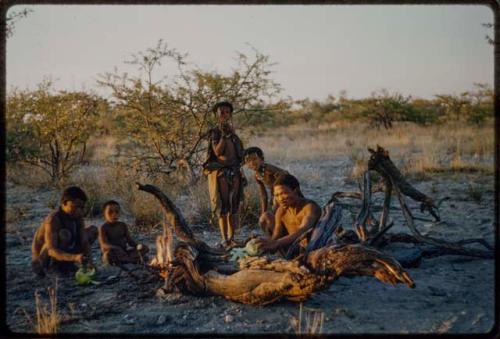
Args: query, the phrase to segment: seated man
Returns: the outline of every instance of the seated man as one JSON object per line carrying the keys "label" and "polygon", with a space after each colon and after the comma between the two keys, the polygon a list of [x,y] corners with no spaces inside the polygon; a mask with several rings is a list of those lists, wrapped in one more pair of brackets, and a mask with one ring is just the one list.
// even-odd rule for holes
{"label": "seated man", "polygon": [[[306,232],[314,227],[318,221],[322,213],[321,209],[314,201],[304,198],[300,192],[300,188],[298,180],[293,176],[288,173],[277,178],[274,184],[274,196],[278,204],[278,208],[276,212],[273,232],[271,238],[262,238],[258,240],[260,250],[264,252],[274,252],[278,250],[286,252],[290,245],[303,236]],[[300,242],[300,246],[304,248],[307,244],[308,240],[305,238]]]}
{"label": "seated man", "polygon": [[[244,151],[244,159],[245,165],[255,172],[255,177],[256,181],[259,186],[260,206],[260,212],[259,223],[266,235],[271,236],[274,228],[274,221],[276,209],[278,208],[276,200],[274,197],[274,191],[273,187],[277,178],[282,175],[289,174],[287,171],[280,168],[264,162],[264,155],[262,150],[257,147],[250,147]],[[268,211],[268,197],[266,187],[269,189],[272,197],[271,211]],[[299,194],[302,198],[303,196],[299,188]]]}
{"label": "seated man", "polygon": [[[99,242],[102,253],[102,260],[104,264],[119,265],[129,263],[138,263],[145,262],[147,254],[149,250],[147,246],[141,244],[137,244],[131,237],[129,233],[127,224],[119,221],[120,209],[119,203],[113,200],[110,200],[103,204],[103,213],[106,222],[99,228]],[[127,249],[127,244],[131,246],[132,248]]]}
{"label": "seated man", "polygon": [[71,186],[63,191],[59,209],[49,214],[40,227],[36,230],[32,244],[32,268],[35,273],[40,276],[44,276],[49,267],[59,268],[60,270],[75,269],[75,263],[93,266],[92,260],[90,254],[90,247],[97,237],[97,228],[94,226],[85,227],[83,219],[87,197],[83,190],[75,186]]}

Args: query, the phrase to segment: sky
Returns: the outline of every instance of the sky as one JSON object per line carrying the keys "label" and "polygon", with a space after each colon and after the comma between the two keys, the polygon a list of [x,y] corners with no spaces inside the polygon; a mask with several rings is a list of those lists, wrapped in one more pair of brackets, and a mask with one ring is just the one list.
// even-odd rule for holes
{"label": "sky", "polygon": [[[272,78],[283,87],[282,96],[289,96],[295,99],[309,98],[319,100],[346,90],[348,97],[357,98],[367,97],[374,91],[386,89],[415,97],[429,98],[437,94],[456,94],[473,89],[473,83],[493,84],[493,47],[486,42],[485,34],[492,35],[492,29],[484,28],[481,23],[493,23],[493,12],[488,6],[476,5],[277,5],[231,5],[37,5],[28,7],[34,11],[16,23],[14,34],[7,41],[6,88],[33,88],[45,78],[54,79],[56,89],[104,91],[96,85],[97,75],[114,70],[134,72],[132,67],[123,63],[133,54],[155,46],[161,38],[171,47],[189,54],[189,60],[205,70],[227,72],[236,66],[236,51],[252,54],[251,45],[276,63],[272,68]],[[28,6],[14,6],[8,12],[24,9]],[[170,69],[161,69],[167,76]]]}

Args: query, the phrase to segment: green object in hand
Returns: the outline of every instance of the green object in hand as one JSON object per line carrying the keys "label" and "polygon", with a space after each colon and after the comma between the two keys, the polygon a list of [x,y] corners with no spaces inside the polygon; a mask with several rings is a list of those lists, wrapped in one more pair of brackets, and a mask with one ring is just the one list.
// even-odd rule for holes
{"label": "green object in hand", "polygon": [[79,268],[75,274],[75,278],[78,284],[82,285],[86,285],[92,283],[96,275],[96,271],[95,268],[90,269],[88,270],[82,267],[83,268]]}
{"label": "green object in hand", "polygon": [[261,253],[260,249],[258,245],[258,239],[253,239],[249,241],[248,241],[245,247],[245,249],[246,253],[250,256],[259,256]]}
{"label": "green object in hand", "polygon": [[238,260],[247,256],[247,253],[246,253],[244,248],[233,248],[230,253],[231,255],[231,260],[234,261],[238,261]]}

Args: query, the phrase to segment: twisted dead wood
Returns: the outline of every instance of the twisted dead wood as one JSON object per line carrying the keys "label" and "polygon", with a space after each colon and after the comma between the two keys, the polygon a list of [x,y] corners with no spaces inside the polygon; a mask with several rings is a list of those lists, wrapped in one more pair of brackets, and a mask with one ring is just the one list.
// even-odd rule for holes
{"label": "twisted dead wood", "polygon": [[165,228],[168,227],[172,227],[174,232],[178,239],[192,246],[198,250],[204,252],[208,255],[213,255],[214,259],[218,256],[224,256],[228,253],[222,249],[216,249],[211,247],[201,240],[197,239],[185,220],[179,209],[175,205],[168,197],[168,196],[155,186],[147,184],[143,185],[139,183],[136,183],[138,189],[151,194],[157,198],[163,209],[165,217],[167,221],[164,225],[164,234],[169,233]]}
{"label": "twisted dead wood", "polygon": [[[176,236],[181,240],[175,249],[174,260],[168,270],[164,288],[167,292],[176,290],[185,293],[196,295],[219,295],[233,301],[257,305],[264,305],[285,299],[295,301],[303,301],[314,292],[325,287],[334,280],[343,275],[372,275],[383,282],[392,284],[403,283],[410,287],[415,287],[412,280],[395,259],[374,249],[370,249],[360,245],[327,246],[311,252],[301,260],[270,260],[266,258],[252,258],[241,260],[239,268],[235,268],[232,274],[226,274],[228,263],[227,256],[223,251],[215,252],[206,244],[196,238],[180,212],[169,198],[155,186],[138,184],[139,189],[152,194],[159,200],[168,221],[165,225],[171,225]],[[338,216],[339,210],[334,208],[330,216]]]}
{"label": "twisted dead wood", "polygon": [[[368,147],[368,151],[372,154],[368,163],[368,168],[363,177],[363,183],[360,195],[335,193],[334,196],[363,197],[363,204],[354,225],[360,241],[373,246],[378,246],[403,239],[407,240],[411,238],[410,242],[428,244],[436,247],[423,252],[423,255],[432,256],[448,254],[461,255],[490,259],[494,257],[493,248],[483,239],[469,239],[453,242],[422,235],[417,229],[414,221],[419,220],[430,221],[430,220],[413,216],[405,197],[421,203],[420,212],[427,210],[434,218],[434,222],[440,221],[439,211],[438,209],[442,202],[450,198],[446,197],[436,203],[429,197],[412,186],[404,177],[391,160],[388,151],[378,146],[376,151]],[[370,170],[376,171],[383,177],[385,184],[385,196],[377,232],[368,239],[365,226],[371,207],[371,191],[369,175]],[[393,223],[387,224],[393,191],[397,198],[406,223],[412,234],[410,237],[387,235],[386,233]],[[476,243],[483,246],[488,250],[466,248],[462,245]]]}

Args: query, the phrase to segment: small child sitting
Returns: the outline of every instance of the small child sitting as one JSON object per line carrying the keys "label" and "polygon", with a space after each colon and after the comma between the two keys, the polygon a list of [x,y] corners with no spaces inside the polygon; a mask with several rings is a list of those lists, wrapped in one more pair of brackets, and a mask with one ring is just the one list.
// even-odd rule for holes
{"label": "small child sitting", "polygon": [[[119,265],[129,263],[137,263],[146,262],[146,255],[149,250],[147,246],[141,244],[137,244],[131,237],[129,233],[127,224],[119,221],[120,209],[119,203],[113,200],[110,200],[103,204],[103,211],[105,222],[99,229],[99,242],[102,253],[102,260],[104,264]],[[127,248],[127,244],[131,246],[133,248]]]}

